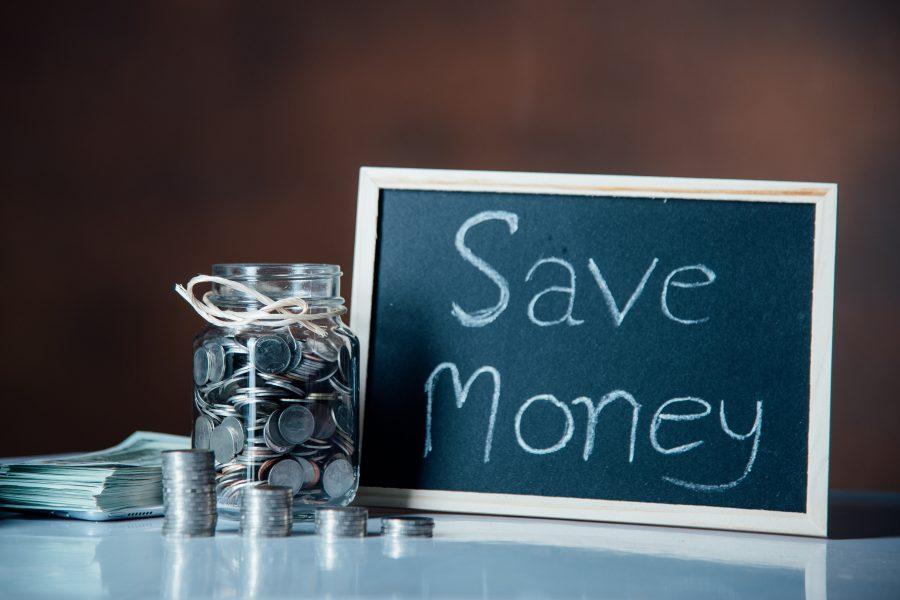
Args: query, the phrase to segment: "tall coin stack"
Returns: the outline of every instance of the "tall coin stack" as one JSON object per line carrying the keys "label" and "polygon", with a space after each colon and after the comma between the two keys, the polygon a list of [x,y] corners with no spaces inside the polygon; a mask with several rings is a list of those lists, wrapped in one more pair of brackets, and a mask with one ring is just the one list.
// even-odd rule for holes
{"label": "tall coin stack", "polygon": [[292,488],[280,486],[260,485],[245,487],[241,494],[240,531],[242,535],[258,537],[286,537],[290,535],[293,522],[292,502],[293,498]]}
{"label": "tall coin stack", "polygon": [[345,537],[365,537],[367,529],[368,515],[367,509],[360,507],[323,507],[317,509],[315,515],[315,530],[318,535],[328,538]]}
{"label": "tall coin stack", "polygon": [[166,451],[162,453],[162,480],[165,517],[162,529],[162,535],[176,537],[208,537],[214,535],[217,521],[215,485],[215,475],[212,452],[207,450],[194,449]]}

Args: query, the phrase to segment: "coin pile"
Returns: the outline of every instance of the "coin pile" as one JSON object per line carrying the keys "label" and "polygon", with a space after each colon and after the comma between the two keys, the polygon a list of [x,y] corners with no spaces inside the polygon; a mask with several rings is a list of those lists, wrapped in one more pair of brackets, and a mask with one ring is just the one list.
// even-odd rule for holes
{"label": "coin pile", "polygon": [[292,506],[293,494],[290,488],[279,486],[259,485],[245,488],[241,495],[240,534],[247,536],[272,537],[284,537],[289,536],[292,528],[293,518]]}
{"label": "coin pile", "polygon": [[298,325],[276,330],[213,330],[202,339],[194,354],[195,412],[193,443],[195,448],[210,448],[215,456],[219,505],[227,510],[239,506],[240,491],[261,482],[291,488],[295,505],[325,505],[347,500],[357,484],[356,370],[357,362],[353,335],[341,327],[330,328],[323,338]]}
{"label": "coin pile", "polygon": [[343,537],[365,537],[367,529],[368,517],[367,509],[360,507],[321,507],[316,510],[315,517],[315,530],[318,535],[328,538]]}
{"label": "coin pile", "polygon": [[406,516],[392,516],[390,517],[382,517],[382,535],[386,536],[409,537],[427,537],[429,538],[433,536],[434,520],[428,517]]}
{"label": "coin pile", "polygon": [[165,516],[162,528],[163,535],[175,537],[208,537],[214,535],[217,520],[215,486],[215,473],[213,467],[213,455],[209,450],[175,450],[162,452],[162,479]]}

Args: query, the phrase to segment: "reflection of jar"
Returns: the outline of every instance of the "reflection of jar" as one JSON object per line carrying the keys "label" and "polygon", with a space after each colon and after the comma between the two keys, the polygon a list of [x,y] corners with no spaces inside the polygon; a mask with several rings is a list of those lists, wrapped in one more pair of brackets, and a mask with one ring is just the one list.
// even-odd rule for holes
{"label": "reflection of jar", "polygon": [[[275,302],[265,315],[279,315],[281,323],[274,323],[272,317],[208,327],[195,339],[193,359],[194,391],[193,447],[213,449],[216,461],[218,506],[223,517],[238,517],[240,489],[263,482],[290,487],[294,490],[294,514],[301,517],[321,505],[346,505],[354,498],[358,484],[359,446],[358,371],[359,343],[339,317],[345,311],[339,289],[341,272],[337,265],[309,264],[214,264],[212,275],[240,285],[213,280],[212,290],[203,297],[205,304],[234,317]],[[265,300],[252,294],[242,286],[263,295]]]}

